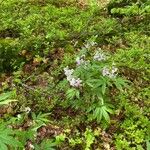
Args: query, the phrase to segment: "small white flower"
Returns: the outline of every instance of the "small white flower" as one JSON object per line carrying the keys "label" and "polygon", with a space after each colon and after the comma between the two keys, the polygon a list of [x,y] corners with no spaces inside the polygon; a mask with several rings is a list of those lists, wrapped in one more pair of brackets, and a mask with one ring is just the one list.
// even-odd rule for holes
{"label": "small white flower", "polygon": [[85,64],[86,60],[85,62],[85,55],[81,55],[81,56],[76,58],[76,62],[78,66],[84,64]]}
{"label": "small white flower", "polygon": [[81,66],[82,65],[83,67],[87,67],[85,66],[87,65],[91,62],[88,60],[86,62],[85,57],[85,55],[81,55],[81,57],[77,57],[76,60],[77,66]]}
{"label": "small white flower", "polygon": [[112,68],[112,72],[113,74],[117,72],[118,70],[118,68],[116,68],[113,66]]}
{"label": "small white flower", "polygon": [[85,44],[84,45],[87,50],[88,49],[96,45],[98,43],[91,41],[93,42],[89,42]]}
{"label": "small white flower", "polygon": [[106,67],[105,66],[102,70],[102,75],[104,76],[108,76],[110,78],[115,78],[117,74],[116,73],[118,69],[119,68],[117,68],[113,66],[111,69],[110,69]]}
{"label": "small white flower", "polygon": [[90,44],[91,46],[95,46],[97,43],[92,41],[91,43],[90,41]]}
{"label": "small white flower", "polygon": [[102,75],[104,76],[108,76],[109,74],[109,69],[105,67],[104,67],[102,71]]}
{"label": "small white flower", "polygon": [[117,74],[116,73],[118,70],[119,69],[113,66],[111,71],[109,75],[110,78],[115,78]]}
{"label": "small white flower", "polygon": [[64,68],[65,75],[67,76],[71,76],[73,74],[74,70],[73,69],[69,69],[68,65],[66,68]]}
{"label": "small white flower", "polygon": [[77,56],[76,60],[77,65],[85,64],[83,63],[85,62],[82,58],[78,57]]}
{"label": "small white flower", "polygon": [[82,81],[79,77],[76,81],[75,86],[78,87],[82,86],[82,83],[81,85]]}
{"label": "small white flower", "polygon": [[86,49],[88,49],[96,45],[97,43],[92,41],[90,42],[89,42],[85,44],[84,45]]}
{"label": "small white flower", "polygon": [[71,81],[73,77],[72,78],[72,74],[71,76],[67,76],[67,80],[70,81]]}
{"label": "small white flower", "polygon": [[75,86],[76,82],[76,79],[74,78],[73,77],[70,81],[70,85],[73,86]]}
{"label": "small white flower", "polygon": [[81,58],[83,58],[84,60],[85,56],[84,53],[82,56],[81,54]]}
{"label": "small white flower", "polygon": [[34,144],[33,146],[30,142],[29,147],[32,149],[36,148],[34,146]]}
{"label": "small white flower", "polygon": [[24,111],[27,113],[29,113],[31,110],[31,108],[29,107],[25,107]]}
{"label": "small white flower", "polygon": [[90,44],[88,43],[84,45],[86,49],[90,48]]}
{"label": "small white flower", "polygon": [[18,120],[22,119],[21,118],[21,115],[19,113],[17,116]]}
{"label": "small white flower", "polygon": [[104,54],[97,51],[94,56],[93,59],[99,61],[101,61],[106,60],[106,56]]}
{"label": "small white flower", "polygon": [[83,81],[79,79],[81,78],[76,79],[72,74],[74,71],[73,69],[69,69],[67,66],[65,69],[64,67],[64,71],[68,81],[69,81],[70,85],[74,87],[78,87],[82,86],[81,83]]}
{"label": "small white flower", "polygon": [[70,80],[70,85],[74,87],[79,87],[83,85],[81,85],[82,81],[82,79],[81,81],[79,77],[78,79],[72,78],[71,82]]}

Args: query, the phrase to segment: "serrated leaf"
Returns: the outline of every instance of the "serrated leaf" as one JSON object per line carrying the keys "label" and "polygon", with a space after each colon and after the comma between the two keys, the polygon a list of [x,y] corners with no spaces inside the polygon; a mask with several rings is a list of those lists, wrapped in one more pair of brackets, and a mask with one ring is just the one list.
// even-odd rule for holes
{"label": "serrated leaf", "polygon": [[148,140],[146,140],[146,144],[147,150],[150,150],[150,141]]}
{"label": "serrated leaf", "polygon": [[99,123],[100,122],[102,118],[102,116],[101,107],[97,107],[99,108],[96,108],[93,115],[94,115],[94,119],[95,117]]}
{"label": "serrated leaf", "polygon": [[4,93],[0,95],[0,101],[2,101],[11,97],[14,93],[15,92],[6,92],[8,93]]}
{"label": "serrated leaf", "polygon": [[103,81],[99,79],[90,79],[92,80],[87,80],[86,83],[87,85],[93,88],[97,88],[101,86],[103,83]]}
{"label": "serrated leaf", "polygon": [[102,112],[104,119],[109,123],[110,122],[110,118],[108,113],[107,113],[106,109],[103,109]]}
{"label": "serrated leaf", "polygon": [[21,143],[11,136],[6,135],[2,135],[2,137],[0,134],[0,140],[4,143],[11,146],[16,147],[23,147],[23,145]]}
{"label": "serrated leaf", "polygon": [[4,100],[0,102],[0,105],[6,105],[10,103],[10,102],[14,102],[18,100],[15,99],[6,99],[8,100]]}
{"label": "serrated leaf", "polygon": [[106,111],[110,113],[111,115],[113,112],[113,110],[107,107],[106,106]]}
{"label": "serrated leaf", "polygon": [[0,95],[0,105],[5,105],[10,103],[11,102],[18,101],[15,99],[10,99],[14,94],[14,92],[6,92],[8,93],[4,93]]}
{"label": "serrated leaf", "polygon": [[92,83],[88,82],[86,82],[87,85],[93,88],[94,87]]}
{"label": "serrated leaf", "polygon": [[120,83],[116,82],[115,81],[115,85],[118,90],[122,91],[122,85]]}
{"label": "serrated leaf", "polygon": [[104,95],[106,91],[106,84],[105,82],[102,86],[102,94]]}
{"label": "serrated leaf", "polygon": [[100,123],[100,122],[103,118],[106,122],[110,123],[110,120],[109,113],[113,113],[111,112],[113,111],[106,106],[104,105],[99,107],[98,107],[94,110],[93,114],[94,116],[92,117],[96,118],[98,123]]}
{"label": "serrated leaf", "polygon": [[79,99],[79,95],[80,95],[79,91],[77,89],[73,88],[74,89],[69,89],[66,94],[68,99],[73,99],[75,97]]}
{"label": "serrated leaf", "polygon": [[41,148],[44,150],[55,150],[54,146],[56,146],[55,142],[52,140],[45,140],[47,141],[43,141],[41,145]]}

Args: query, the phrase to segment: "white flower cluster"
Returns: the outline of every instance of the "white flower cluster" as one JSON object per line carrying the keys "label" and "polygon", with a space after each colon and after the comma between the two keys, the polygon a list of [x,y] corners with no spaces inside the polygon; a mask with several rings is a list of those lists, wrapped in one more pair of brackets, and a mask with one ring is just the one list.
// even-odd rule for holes
{"label": "white flower cluster", "polygon": [[69,69],[68,66],[65,68],[64,67],[64,71],[68,81],[69,81],[70,85],[74,87],[80,87],[82,86],[81,82],[82,84],[82,80],[80,78],[76,78],[72,75],[74,71],[73,69]]}
{"label": "white flower cluster", "polygon": [[74,71],[73,69],[69,69],[68,65],[65,69],[64,67],[64,72],[67,78],[67,80],[70,80],[72,77],[72,75]]}
{"label": "white flower cluster", "polygon": [[97,61],[101,61],[106,60],[106,57],[104,53],[97,51],[94,56],[93,59]]}
{"label": "white flower cluster", "polygon": [[118,69],[119,68],[117,68],[113,66],[111,69],[107,67],[104,67],[102,71],[102,75],[104,76],[108,76],[110,78],[115,78],[117,74],[116,73]]}

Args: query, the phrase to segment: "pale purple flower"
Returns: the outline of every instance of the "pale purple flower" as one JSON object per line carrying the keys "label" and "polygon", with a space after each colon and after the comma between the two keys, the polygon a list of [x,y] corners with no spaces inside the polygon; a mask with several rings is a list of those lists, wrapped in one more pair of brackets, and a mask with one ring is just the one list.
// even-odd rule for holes
{"label": "pale purple flower", "polygon": [[75,87],[79,87],[83,85],[81,84],[82,82],[82,81],[79,77],[77,80],[76,78],[76,82]]}
{"label": "pale purple flower", "polygon": [[76,79],[75,78],[71,78],[71,80],[69,80],[71,86],[75,86],[76,83]]}
{"label": "pale purple flower", "polygon": [[104,53],[96,52],[93,58],[94,60],[101,61],[106,60],[106,55],[105,57]]}
{"label": "pale purple flower", "polygon": [[79,77],[78,79],[72,78],[70,82],[70,85],[74,87],[78,87],[82,86],[82,83],[81,85],[82,81]]}
{"label": "pale purple flower", "polygon": [[76,62],[78,66],[82,64],[84,64],[84,62],[85,62],[83,58],[77,57],[76,60]]}
{"label": "pale purple flower", "polygon": [[111,73],[107,76],[109,76],[109,78],[115,78],[116,76],[116,74]]}
{"label": "pale purple flower", "polygon": [[110,73],[108,68],[104,67],[102,71],[102,75],[104,76],[108,76]]}
{"label": "pale purple flower", "polygon": [[102,73],[103,76],[108,76],[110,78],[115,78],[117,74],[116,73],[118,70],[119,69],[113,66],[111,69],[106,67],[103,68]]}
{"label": "pale purple flower", "polygon": [[73,69],[69,69],[68,66],[65,68],[64,67],[64,71],[68,81],[69,81],[70,85],[74,87],[78,87],[82,86],[81,82],[83,81],[79,79],[81,78],[76,79],[73,75],[72,75],[74,71]]}
{"label": "pale purple flower", "polygon": [[77,66],[81,66],[82,65],[87,66],[85,65],[89,64],[90,61],[89,60],[85,61],[85,55],[83,55],[81,56],[76,58],[76,60]]}

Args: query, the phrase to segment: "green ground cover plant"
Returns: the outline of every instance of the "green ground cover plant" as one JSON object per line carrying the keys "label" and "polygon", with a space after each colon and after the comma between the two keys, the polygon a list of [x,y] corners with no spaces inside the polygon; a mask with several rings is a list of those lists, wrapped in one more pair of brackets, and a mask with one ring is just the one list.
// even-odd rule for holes
{"label": "green ground cover plant", "polygon": [[150,68],[150,0],[98,0],[96,1],[88,0],[0,0],[0,150],[71,150],[150,150],[150,90],[149,86]]}

